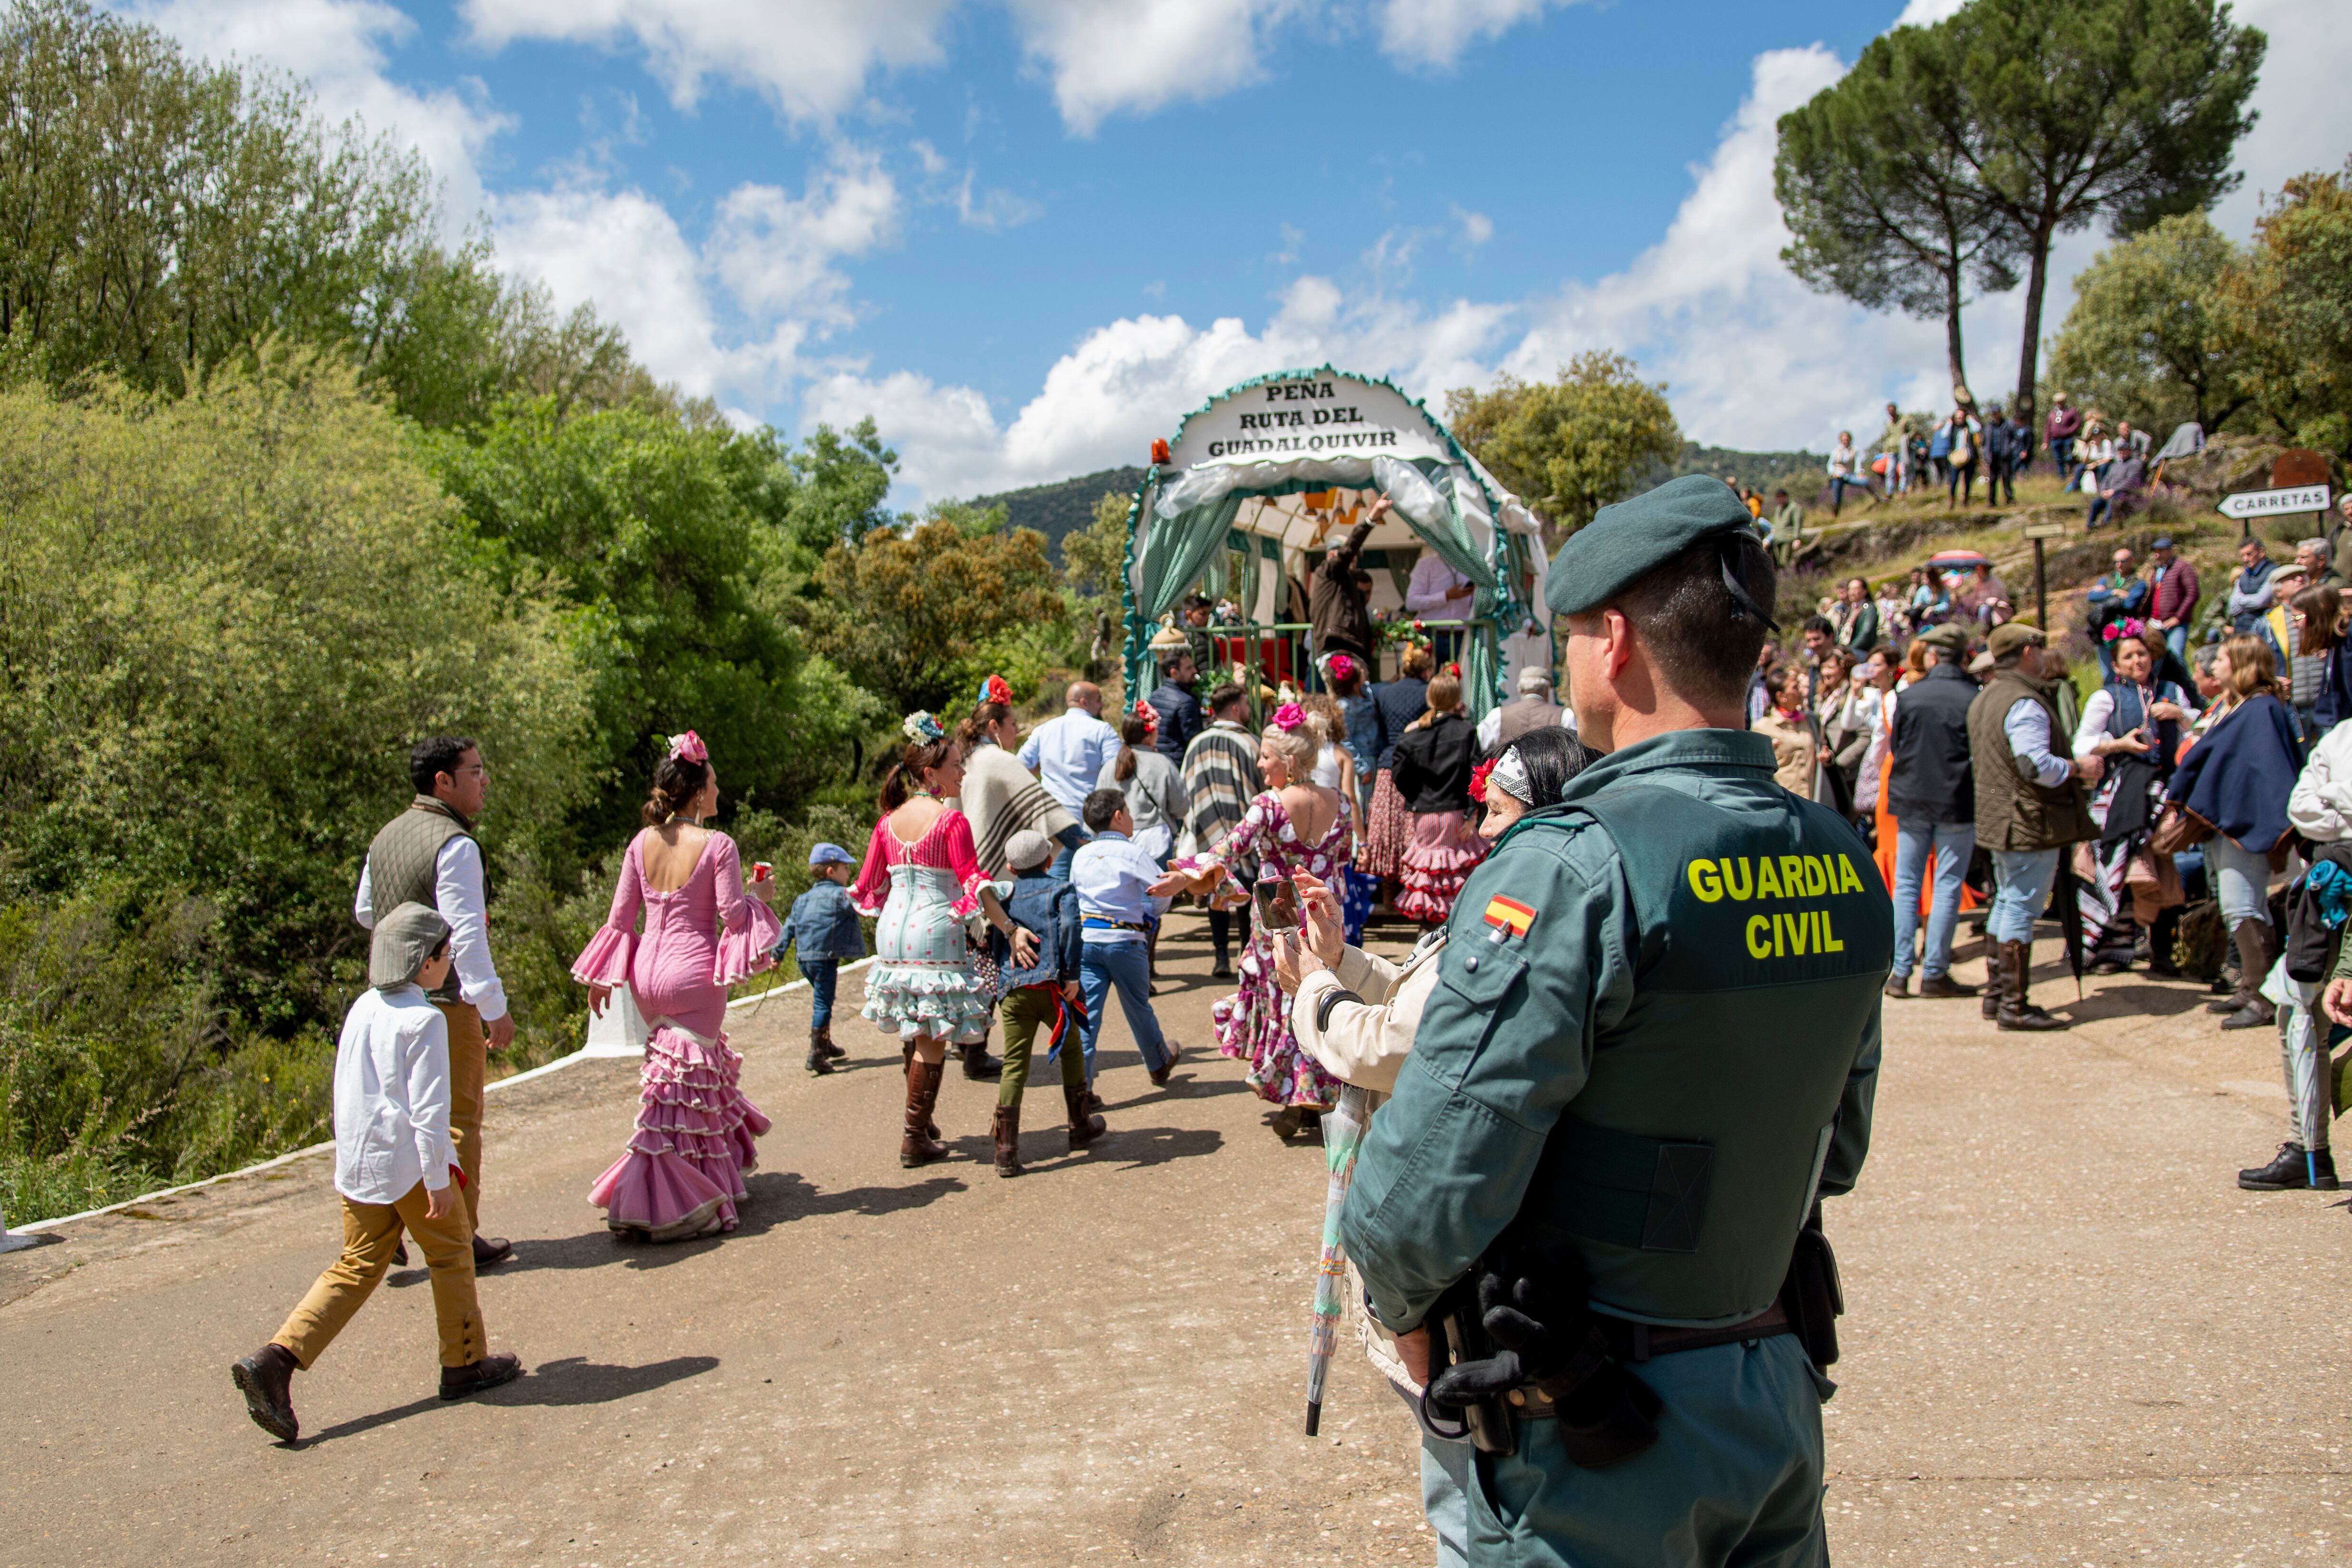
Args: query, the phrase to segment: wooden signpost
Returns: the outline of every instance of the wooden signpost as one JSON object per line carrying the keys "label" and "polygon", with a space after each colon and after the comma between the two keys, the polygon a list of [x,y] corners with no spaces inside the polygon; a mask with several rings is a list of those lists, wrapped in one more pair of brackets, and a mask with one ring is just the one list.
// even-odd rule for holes
{"label": "wooden signpost", "polygon": [[2022,537],[2032,540],[2034,555],[2036,623],[2047,636],[2050,630],[2046,608],[2046,570],[2044,540],[2063,537],[2065,530],[2063,522],[2046,522],[2028,525],[2021,531]]}

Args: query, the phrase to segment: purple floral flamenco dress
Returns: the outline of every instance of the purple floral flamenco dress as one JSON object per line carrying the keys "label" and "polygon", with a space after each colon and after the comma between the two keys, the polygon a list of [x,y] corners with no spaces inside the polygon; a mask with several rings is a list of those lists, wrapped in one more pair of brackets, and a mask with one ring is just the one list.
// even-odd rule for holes
{"label": "purple floral flamenco dress", "polygon": [[[1327,1111],[1336,1103],[1339,1084],[1297,1044],[1290,1027],[1288,1001],[1276,982],[1271,942],[1263,926],[1254,924],[1251,938],[1240,959],[1238,990],[1212,1006],[1219,1051],[1247,1065],[1246,1082],[1257,1095],[1277,1105]],[[1258,881],[1286,877],[1302,871],[1336,884],[1349,860],[1351,831],[1349,805],[1343,796],[1331,826],[1316,845],[1303,844],[1276,792],[1257,794],[1240,822],[1213,857],[1226,862],[1246,855],[1258,856]]]}
{"label": "purple floral flamenco dress", "polygon": [[[649,1027],[635,1130],[624,1154],[592,1186],[588,1200],[606,1211],[607,1228],[668,1241],[736,1228],[739,1204],[748,1197],[744,1176],[757,1166],[754,1142],[772,1124],[739,1090],[741,1056],[729,1047],[723,1030],[729,986],[770,966],[781,924],[766,904],[744,894],[738,848],[729,835],[712,831],[687,883],[673,892],[657,892],[645,879],[641,835],[627,852],[607,921],[574,962],[573,977],[591,985],[627,984]],[[646,917],[643,935],[635,932],[641,908]]]}

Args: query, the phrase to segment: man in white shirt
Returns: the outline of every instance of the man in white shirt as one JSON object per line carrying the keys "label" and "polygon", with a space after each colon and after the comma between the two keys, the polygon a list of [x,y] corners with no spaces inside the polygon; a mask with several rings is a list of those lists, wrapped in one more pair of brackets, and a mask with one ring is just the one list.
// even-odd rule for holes
{"label": "man in white shirt", "polygon": [[426,994],[447,978],[452,934],[448,924],[425,904],[407,901],[390,910],[374,933],[370,954],[369,986],[348,1012],[339,1042],[333,1082],[336,1188],[342,1202],[344,1241],[341,1255],[315,1282],[268,1345],[233,1364],[232,1377],[256,1423],[285,1442],[297,1439],[299,1426],[289,1397],[292,1373],[310,1369],[373,1292],[392,1263],[404,1229],[415,1234],[428,1261],[440,1350],[440,1395],[445,1401],[499,1385],[521,1373],[516,1355],[488,1353],[465,1216],[455,1189],[462,1182],[451,1134],[452,1088],[446,1018]]}
{"label": "man in white shirt", "polygon": [[[1082,680],[1068,686],[1064,714],[1034,728],[1017,754],[1021,763],[1037,776],[1046,792],[1075,817],[1082,817],[1086,799],[1093,791],[1106,763],[1116,756],[1120,745],[1118,732],[1100,717],[1103,701],[1099,687]],[[1055,857],[1052,875],[1068,881],[1075,845],[1065,844]]]}
{"label": "man in white shirt", "polygon": [[465,1198],[477,1268],[486,1267],[513,1256],[509,1240],[480,1235],[478,1218],[486,1053],[509,1044],[515,1029],[488,946],[483,861],[473,826],[487,799],[487,769],[478,747],[469,737],[435,737],[415,744],[408,768],[416,793],[409,807],[381,830],[370,845],[354,901],[354,918],[364,928],[374,929],[375,911],[414,902],[435,909],[451,928],[451,967],[430,998],[448,1019],[453,1135],[466,1178]]}
{"label": "man in white shirt", "polygon": [[1120,789],[1093,790],[1082,805],[1083,821],[1094,838],[1075,853],[1069,880],[1076,895],[1081,921],[1080,982],[1086,1008],[1083,1043],[1089,1085],[1093,1079],[1095,1051],[1111,990],[1117,988],[1127,1020],[1154,1086],[1165,1086],[1181,1050],[1166,1040],[1150,1000],[1148,937],[1185,880],[1162,872],[1153,857],[1132,841],[1133,821]]}
{"label": "man in white shirt", "polygon": [[[1405,597],[1406,610],[1416,618],[1437,620],[1465,620],[1475,612],[1475,584],[1446,563],[1435,550],[1424,549],[1414,565]],[[1441,664],[1457,655],[1461,634],[1457,629],[1431,628],[1433,652]]]}

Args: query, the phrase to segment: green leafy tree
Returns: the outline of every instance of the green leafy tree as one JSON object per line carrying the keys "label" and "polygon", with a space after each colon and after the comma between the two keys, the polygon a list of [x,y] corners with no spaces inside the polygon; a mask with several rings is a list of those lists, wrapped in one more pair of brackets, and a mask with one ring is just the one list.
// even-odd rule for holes
{"label": "green leafy tree", "polygon": [[1122,593],[1128,564],[1129,495],[1113,491],[1103,494],[1096,503],[1090,526],[1065,535],[1061,545],[1074,623],[1085,644],[1085,661],[1091,679],[1105,679],[1119,655],[1123,632]]}
{"label": "green leafy tree", "polygon": [[1554,549],[1603,506],[1623,497],[1644,471],[1680,456],[1683,442],[1662,383],[1643,383],[1635,362],[1622,354],[1595,350],[1578,356],[1550,382],[1522,382],[1505,375],[1489,392],[1460,388],[1447,393],[1446,422],[1456,436],[1507,486],[1538,512],[1548,549]]}
{"label": "green leafy tree", "polygon": [[2290,179],[2259,221],[2246,263],[2224,278],[2220,299],[2225,319],[2253,346],[2245,382],[2265,423],[2296,443],[2336,452],[2352,463],[2352,160],[2342,173],[2309,172]]}
{"label": "green leafy tree", "polygon": [[2214,433],[2246,405],[2250,344],[2221,308],[2221,288],[2238,265],[2237,247],[2215,229],[2202,213],[2166,217],[2146,232],[2109,246],[2075,280],[2075,302],[2053,349],[2051,376],[2080,404],[2159,432],[2190,419]]}
{"label": "green leafy tree", "polygon": [[266,74],[191,61],[163,35],[69,0],[15,0],[0,12],[0,331],[19,361],[36,358],[58,385],[94,371],[113,373],[134,386],[184,391],[215,364],[247,362],[273,337],[306,343],[356,343],[382,336],[405,309],[436,233],[431,180],[420,157],[351,126],[328,128],[298,86]]}
{"label": "green leafy tree", "polygon": [[1956,403],[1974,407],[1965,371],[1961,308],[1968,285],[1998,293],[2015,287],[2017,237],[1968,165],[1917,110],[1929,84],[1952,75],[1954,38],[1947,30],[1906,26],[1871,42],[1846,77],[1780,120],[1774,186],[1792,241],[1782,260],[1809,286],[1874,309],[1895,308],[1915,318],[1945,321],[1948,366]]}
{"label": "green leafy tree", "polygon": [[875,421],[868,415],[845,434],[821,423],[790,458],[795,486],[787,525],[797,541],[819,556],[838,542],[855,545],[877,530],[893,527],[894,518],[884,505],[899,461],[897,453],[881,442]]}
{"label": "green leafy tree", "polygon": [[349,907],[360,854],[377,826],[407,799],[406,748],[422,733],[476,733],[497,771],[488,833],[502,881],[541,852],[542,824],[563,821],[583,794],[588,689],[578,639],[541,584],[499,585],[391,413],[362,395],[343,365],[299,361],[224,377],[188,400],[156,402],[129,392],[64,403],[30,386],[0,396],[0,900],[52,902],[110,876],[144,895],[104,900],[122,925],[198,897],[215,912],[207,987],[236,1031],[286,1036],[340,1014],[337,970],[364,951]]}
{"label": "green leafy tree", "polygon": [[2058,237],[2103,218],[2118,236],[2137,233],[2167,216],[2204,210],[2238,183],[2231,166],[2236,141],[2252,121],[2249,102],[2267,44],[2261,31],[2233,25],[2230,6],[2216,0],[1974,0],[1936,28],[1948,33],[1955,68],[1942,78],[1921,81],[1917,108],[2015,232],[2026,278],[2019,379],[2011,412],[2032,428],[2049,251]]}
{"label": "green leafy tree", "polygon": [[780,450],[772,434],[743,436],[722,425],[695,429],[667,413],[638,406],[565,415],[550,398],[508,406],[475,438],[439,436],[425,442],[441,478],[464,509],[492,579],[509,592],[543,589],[563,601],[592,658],[598,802],[582,823],[591,843],[625,835],[665,737],[689,727],[703,733],[730,800],[781,810],[837,768],[866,713],[803,701],[803,654],[794,631],[761,603],[761,575],[774,563],[761,545],[774,525],[760,515],[789,505],[777,492]]}
{"label": "green leafy tree", "polygon": [[951,714],[989,664],[1032,628],[1065,629],[1066,612],[1041,535],[1029,529],[967,534],[949,518],[918,524],[906,533],[874,531],[857,544],[837,544],[827,553],[821,573],[822,595],[809,603],[818,647],[898,714],[919,708]]}

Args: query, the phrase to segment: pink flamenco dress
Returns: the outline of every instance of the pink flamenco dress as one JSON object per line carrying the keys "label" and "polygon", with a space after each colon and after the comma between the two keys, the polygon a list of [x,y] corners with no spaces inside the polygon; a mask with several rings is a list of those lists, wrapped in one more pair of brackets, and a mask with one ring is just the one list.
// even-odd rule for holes
{"label": "pink flamenco dress", "polygon": [[[740,1091],[740,1055],[729,1047],[723,1029],[729,986],[773,964],[769,950],[781,934],[781,924],[766,904],[744,894],[738,847],[727,834],[712,831],[685,884],[669,894],[654,890],[645,879],[641,834],[626,853],[607,921],[572,965],[573,977],[589,985],[626,984],[649,1026],[635,1129],[625,1153],[592,1186],[588,1201],[605,1211],[608,1228],[664,1241],[734,1229],[747,1190],[744,1175],[757,1166],[754,1139],[768,1133],[772,1124]],[[643,935],[635,931],[641,907],[646,916]]]}
{"label": "pink flamenco dress", "polygon": [[[1246,1064],[1245,1081],[1256,1094],[1274,1104],[1322,1112],[1336,1103],[1339,1083],[1298,1045],[1289,1024],[1289,1003],[1276,981],[1271,940],[1262,925],[1255,925],[1240,961],[1237,991],[1213,1004],[1212,1011],[1220,1053]],[[1210,858],[1223,862],[1255,854],[1260,883],[1305,872],[1336,884],[1350,858],[1351,825],[1349,804],[1342,796],[1332,823],[1317,844],[1303,843],[1277,793],[1270,790],[1255,797],[1241,821]]]}
{"label": "pink flamenco dress", "polygon": [[979,891],[990,882],[977,863],[971,823],[961,810],[946,810],[917,842],[906,843],[893,831],[887,813],[877,823],[851,899],[862,913],[877,916],[875,962],[868,971],[863,1017],[909,1042],[919,1035],[955,1045],[984,1040],[993,1002],[990,986],[974,965],[966,923],[978,908]]}

